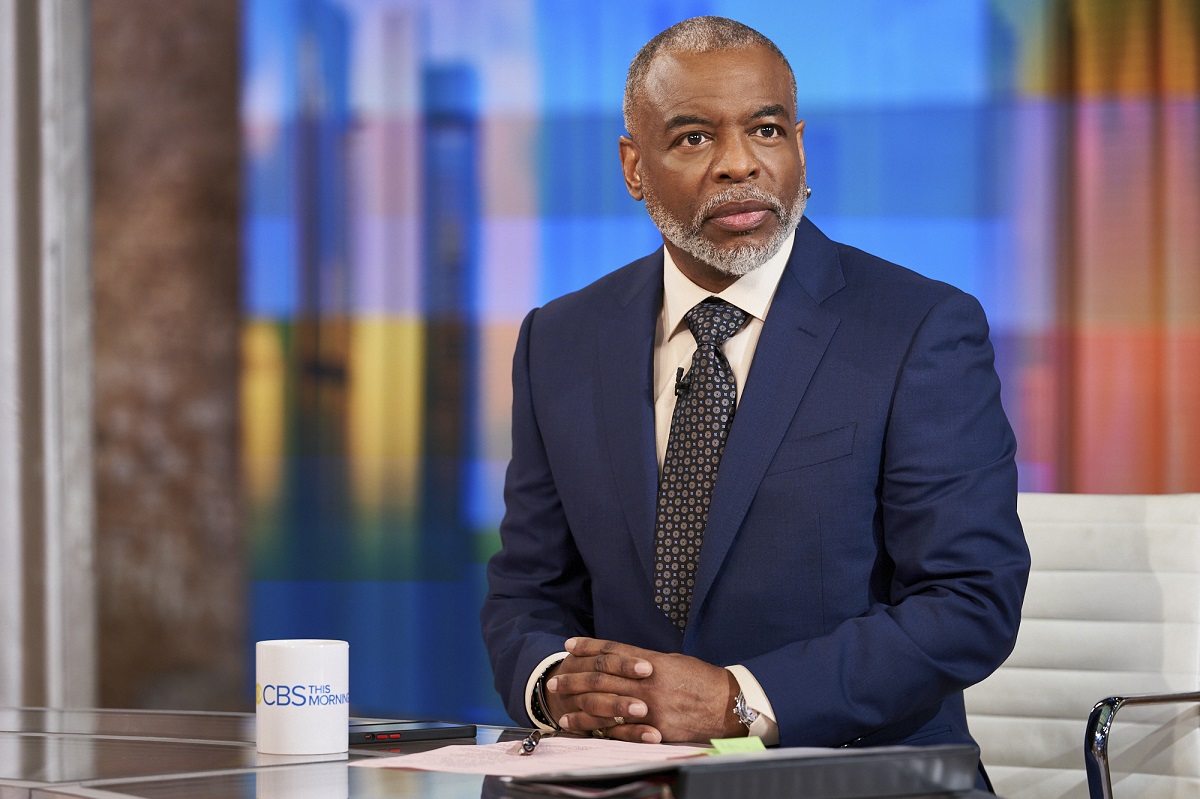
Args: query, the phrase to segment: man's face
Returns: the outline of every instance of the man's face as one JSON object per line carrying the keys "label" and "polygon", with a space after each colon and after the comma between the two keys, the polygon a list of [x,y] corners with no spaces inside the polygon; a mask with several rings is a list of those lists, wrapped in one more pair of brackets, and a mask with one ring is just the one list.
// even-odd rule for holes
{"label": "man's face", "polygon": [[659,228],[675,262],[691,280],[717,292],[774,255],[793,232],[803,211],[804,163],[802,144],[803,122],[795,123],[794,99],[786,66],[769,49],[758,47],[702,53],[667,52],[655,59],[648,75],[645,94],[632,107],[632,138],[622,137],[620,146],[625,183],[632,197],[646,202],[648,213]]}

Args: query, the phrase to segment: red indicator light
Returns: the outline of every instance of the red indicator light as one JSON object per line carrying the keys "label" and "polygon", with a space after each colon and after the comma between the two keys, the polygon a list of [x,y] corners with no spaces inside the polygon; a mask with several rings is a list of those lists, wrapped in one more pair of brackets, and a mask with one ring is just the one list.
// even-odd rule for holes
{"label": "red indicator light", "polygon": [[398,739],[402,738],[402,734],[398,733],[393,733],[388,736],[391,739]]}

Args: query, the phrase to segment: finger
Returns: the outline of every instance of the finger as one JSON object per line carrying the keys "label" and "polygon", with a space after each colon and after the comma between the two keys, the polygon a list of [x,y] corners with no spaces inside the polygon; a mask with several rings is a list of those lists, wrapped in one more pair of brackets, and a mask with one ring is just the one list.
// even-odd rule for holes
{"label": "finger", "polygon": [[653,664],[648,658],[653,652],[610,640],[575,637],[566,641],[565,646],[570,655],[581,659],[590,658],[590,667],[594,670],[635,679],[645,678],[653,673]]}
{"label": "finger", "polygon": [[600,693],[585,693],[575,697],[579,709],[595,717],[606,717],[618,724],[624,724],[624,719],[637,720],[645,718],[648,714],[648,709],[646,703],[636,698]]}
{"label": "finger", "polygon": [[582,636],[576,636],[566,640],[564,646],[568,653],[578,656],[594,656],[609,653],[614,653],[638,656],[643,655],[646,651],[630,645],[606,639],[599,639]]}
{"label": "finger", "polygon": [[593,671],[592,662],[592,658],[583,658],[568,654],[569,655],[555,667],[552,674],[562,674],[587,671]]}
{"label": "finger", "polygon": [[662,743],[662,733],[652,726],[644,724],[625,724],[608,727],[605,731],[606,737],[626,741],[644,743]]}
{"label": "finger", "polygon": [[571,732],[588,732],[594,730],[604,730],[612,726],[614,720],[609,716],[598,716],[582,711],[575,711],[564,714],[557,720],[563,730]]}
{"label": "finger", "polygon": [[572,695],[584,693],[600,693],[634,695],[640,693],[637,689],[640,682],[602,672],[593,671],[567,674],[557,674],[546,681],[546,690],[553,694]]}

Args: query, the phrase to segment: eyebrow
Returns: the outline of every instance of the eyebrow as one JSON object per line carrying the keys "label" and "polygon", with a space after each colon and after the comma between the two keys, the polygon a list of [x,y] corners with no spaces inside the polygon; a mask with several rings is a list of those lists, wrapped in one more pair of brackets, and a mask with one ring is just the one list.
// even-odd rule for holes
{"label": "eyebrow", "polygon": [[779,116],[788,117],[788,109],[782,105],[778,104],[771,104],[761,108],[751,115],[750,119],[759,119],[767,117]]}
{"label": "eyebrow", "polygon": [[[712,120],[698,115],[680,114],[667,119],[666,130],[671,131],[682,127],[695,126],[710,126],[714,124]],[[749,119],[760,119],[770,117],[788,117],[788,111],[786,107],[780,104],[769,104],[759,109],[750,115]]]}
{"label": "eyebrow", "polygon": [[710,126],[713,124],[712,120],[701,116],[684,114],[674,116],[667,120],[666,130],[669,131],[682,127],[693,126]]}

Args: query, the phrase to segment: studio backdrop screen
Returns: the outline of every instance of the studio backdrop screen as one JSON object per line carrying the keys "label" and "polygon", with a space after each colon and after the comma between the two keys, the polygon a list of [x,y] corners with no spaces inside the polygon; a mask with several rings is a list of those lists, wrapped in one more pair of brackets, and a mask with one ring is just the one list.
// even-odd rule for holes
{"label": "studio backdrop screen", "polygon": [[639,47],[658,31],[688,16],[714,13],[743,21],[775,40],[796,70],[812,198],[807,213],[828,235],[974,293],[988,312],[1007,411],[1017,432],[1022,491],[1128,492],[1200,491],[1200,104],[1200,11],[1192,0],[1097,2],[1046,0],[859,0],[781,3],[774,0],[246,0],[243,61],[244,203],[243,457],[254,563],[250,638],[333,637],[350,640],[354,711],[504,723],[477,625],[487,557],[496,550],[509,442],[510,367],[518,326],[528,310],[656,249],[659,235],[623,186],[617,151],[625,70]]}

